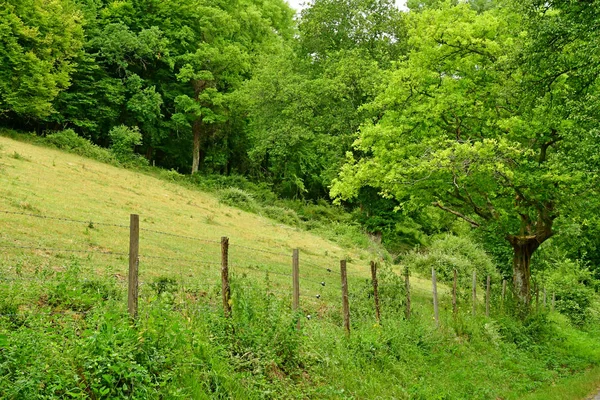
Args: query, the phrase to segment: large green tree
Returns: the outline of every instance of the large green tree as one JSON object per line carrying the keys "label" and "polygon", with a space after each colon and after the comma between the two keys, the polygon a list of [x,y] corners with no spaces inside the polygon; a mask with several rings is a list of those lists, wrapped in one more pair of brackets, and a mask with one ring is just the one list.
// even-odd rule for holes
{"label": "large green tree", "polygon": [[314,0],[301,12],[296,40],[283,46],[274,54],[264,59],[254,78],[246,84],[244,101],[247,106],[249,121],[250,155],[254,165],[253,171],[258,177],[272,182],[281,195],[317,199],[327,196],[327,188],[343,161],[344,154],[350,147],[357,128],[368,114],[361,106],[373,100],[382,83],[387,69],[405,50],[405,31],[401,13],[391,0]]}
{"label": "large green tree", "polygon": [[[409,15],[410,54],[393,74],[386,90],[370,106],[378,116],[362,127],[355,145],[357,157],[351,153],[331,194],[340,198],[352,198],[365,185],[378,187],[385,195],[419,205],[433,205],[466,221],[474,227],[488,230],[507,241],[513,249],[513,280],[515,291],[524,304],[530,300],[530,261],[535,250],[553,235],[560,224],[577,214],[578,206],[597,191],[597,171],[589,170],[589,164],[574,161],[584,148],[591,150],[598,142],[586,127],[573,118],[581,114],[572,100],[583,95],[569,83],[569,75],[558,75],[555,80],[540,85],[540,71],[532,67],[531,56],[534,44],[528,31],[529,22],[517,8],[501,7],[479,14],[466,4],[448,5]],[[556,51],[554,57],[568,57],[568,52]],[[595,81],[587,86],[591,93],[596,93]]]}

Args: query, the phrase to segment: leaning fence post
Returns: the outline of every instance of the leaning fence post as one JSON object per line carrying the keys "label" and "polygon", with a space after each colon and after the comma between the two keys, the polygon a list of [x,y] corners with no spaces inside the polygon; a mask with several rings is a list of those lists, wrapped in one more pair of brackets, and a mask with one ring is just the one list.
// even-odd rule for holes
{"label": "leaning fence post", "polygon": [[139,215],[135,214],[130,214],[130,235],[129,258],[128,289],[128,312],[132,318],[136,318],[138,313],[138,284],[139,262]]}
{"label": "leaning fence post", "polygon": [[381,323],[380,310],[379,296],[378,291],[377,268],[377,263],[376,265],[375,261],[371,261],[371,268],[372,282],[374,293],[375,311],[377,323],[379,324]]}
{"label": "leaning fence post", "polygon": [[453,313],[454,317],[456,317],[458,312],[457,307],[457,271],[458,270],[454,269],[453,274],[453,279],[452,300]]}
{"label": "leaning fence post", "polygon": [[474,317],[476,314],[476,285],[477,283],[476,270],[473,271],[472,291],[472,313]]}
{"label": "leaning fence post", "polygon": [[436,323],[437,326],[439,326],[439,312],[438,305],[437,288],[437,284],[436,277],[435,268],[432,267],[432,284],[433,300],[434,312],[434,316]]}
{"label": "leaning fence post", "polygon": [[346,265],[346,259],[340,261],[341,282],[342,286],[342,305],[343,309],[344,325],[347,336],[350,332],[350,316],[348,298],[347,270]]}
{"label": "leaning fence post", "polygon": [[293,295],[292,308],[294,312],[298,311],[299,305],[300,288],[299,283],[299,250],[294,248],[292,258],[292,269],[293,291]]}
{"label": "leaning fence post", "polygon": [[229,242],[227,237],[221,237],[221,251],[222,255],[221,266],[222,290],[222,298],[224,313],[226,317],[229,317],[231,312],[230,295],[230,290],[228,268],[228,247]]}
{"label": "leaning fence post", "polygon": [[489,275],[487,276],[486,291],[486,317],[489,317],[490,307],[490,299],[491,279]]}
{"label": "leaning fence post", "polygon": [[407,320],[410,318],[411,312],[411,302],[410,287],[409,270],[407,266],[405,269],[405,279],[406,297],[406,301],[405,316]]}

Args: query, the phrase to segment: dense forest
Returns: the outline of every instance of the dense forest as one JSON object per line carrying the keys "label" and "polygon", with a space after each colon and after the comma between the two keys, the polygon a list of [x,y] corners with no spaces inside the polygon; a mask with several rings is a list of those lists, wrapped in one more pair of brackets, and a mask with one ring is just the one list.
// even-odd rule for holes
{"label": "dense forest", "polygon": [[600,276],[600,247],[598,215],[600,56],[600,3],[595,1],[545,0],[408,1],[409,11],[400,11],[392,0],[313,0],[298,15],[282,0],[54,0],[1,1],[0,12],[0,125],[44,136],[64,130],[122,154],[133,150],[136,162],[188,174],[240,176],[251,182],[263,184],[278,196],[307,203],[334,202],[346,208],[367,232],[382,236],[387,249],[398,250],[398,242],[431,247],[434,235],[447,232],[468,237],[484,246],[504,276],[512,276],[516,292],[524,304],[530,302],[532,262],[538,274],[550,273],[558,265],[567,265],[573,280],[584,283]]}

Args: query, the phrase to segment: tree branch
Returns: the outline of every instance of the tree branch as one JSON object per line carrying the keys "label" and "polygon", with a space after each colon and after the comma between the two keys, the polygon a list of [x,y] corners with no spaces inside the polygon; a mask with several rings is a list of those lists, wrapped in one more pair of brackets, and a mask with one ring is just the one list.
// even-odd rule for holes
{"label": "tree branch", "polygon": [[459,212],[451,209],[444,206],[438,202],[433,202],[432,205],[452,214],[464,220],[469,223],[472,227],[478,227],[481,225],[480,224],[470,218]]}

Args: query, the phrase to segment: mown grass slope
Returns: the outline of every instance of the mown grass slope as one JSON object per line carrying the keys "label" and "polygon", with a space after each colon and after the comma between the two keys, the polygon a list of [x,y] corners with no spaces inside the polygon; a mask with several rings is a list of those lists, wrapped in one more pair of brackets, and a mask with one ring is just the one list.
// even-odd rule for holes
{"label": "mown grass slope", "polygon": [[[374,319],[368,265],[373,255],[362,249],[343,248],[319,237],[219,203],[214,196],[164,180],[54,150],[0,137],[0,211],[0,236],[0,397],[13,399],[54,398],[298,398],[517,399],[533,391],[559,385],[561,398],[579,398],[583,385],[571,392],[560,384],[563,380],[600,363],[598,328],[575,329],[559,314],[541,312],[522,322],[505,313],[501,304],[493,304],[491,317],[472,316],[465,287],[458,316],[453,317],[447,288],[440,284],[441,326],[433,322],[429,280],[412,276],[413,314],[408,322],[404,317],[404,282],[390,266],[382,268],[380,280],[383,314],[381,325]],[[140,318],[133,324],[125,312],[129,213],[139,213],[142,229],[140,240]],[[230,237],[233,318],[225,319],[220,306],[220,236]],[[346,338],[341,324],[339,258],[349,258],[352,334]],[[301,313],[291,314],[291,248],[301,249]],[[69,218],[78,222],[36,217]],[[587,372],[586,379],[595,379],[596,373]]]}

